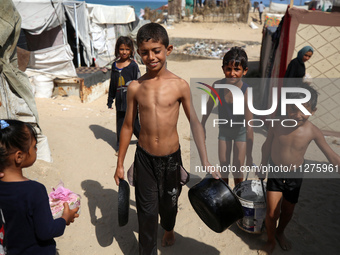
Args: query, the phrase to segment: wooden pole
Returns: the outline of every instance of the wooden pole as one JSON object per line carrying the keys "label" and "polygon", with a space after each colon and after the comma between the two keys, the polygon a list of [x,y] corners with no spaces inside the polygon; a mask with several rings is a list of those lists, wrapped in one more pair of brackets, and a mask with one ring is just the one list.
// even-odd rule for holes
{"label": "wooden pole", "polygon": [[290,8],[294,7],[293,6],[294,0],[290,0]]}

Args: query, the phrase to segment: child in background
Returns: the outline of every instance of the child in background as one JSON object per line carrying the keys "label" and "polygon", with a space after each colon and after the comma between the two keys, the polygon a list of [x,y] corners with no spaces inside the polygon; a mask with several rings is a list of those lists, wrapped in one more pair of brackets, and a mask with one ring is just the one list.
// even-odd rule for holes
{"label": "child in background", "polygon": [[[112,65],[111,77],[109,90],[108,95],[108,100],[107,105],[109,109],[112,109],[113,100],[116,98],[115,104],[116,108],[116,124],[117,146],[117,151],[119,146],[120,137],[120,133],[123,123],[125,116],[127,104],[126,95],[129,81],[135,80],[140,77],[140,72],[137,63],[133,60],[134,54],[133,42],[131,38],[124,36],[122,36],[117,39],[115,50],[115,54],[116,60]],[[140,126],[137,113],[134,125],[134,134],[138,140],[139,136]],[[116,155],[118,155],[118,150],[117,152]]]}
{"label": "child in background", "polygon": [[39,254],[50,255],[56,255],[56,244],[53,238],[62,235],[66,226],[73,222],[75,217],[78,217],[77,212],[79,208],[71,210],[66,202],[64,205],[64,211],[62,217],[54,220],[51,211],[49,204],[49,200],[46,189],[43,185],[35,181],[30,180],[23,176],[22,168],[30,167],[36,161],[36,146],[37,140],[35,131],[29,124],[15,120],[0,120],[0,172],[4,174],[0,181],[0,212],[2,236],[0,247],[5,253],[13,255],[20,254],[30,254],[35,255]]}
{"label": "child in background", "polygon": [[[266,244],[259,252],[259,254],[271,254],[276,246],[275,237],[283,250],[287,250],[291,249],[291,244],[284,235],[284,231],[293,216],[294,208],[298,200],[300,190],[302,183],[304,163],[304,156],[311,141],[314,141],[333,166],[340,165],[340,156],[335,153],[327,143],[321,131],[308,120],[310,115],[306,115],[294,105],[287,105],[287,116],[284,118],[295,120],[296,127],[281,126],[281,122],[274,122],[274,126],[269,128],[266,140],[262,147],[262,155],[261,166],[265,166],[268,164],[272,166],[294,166],[290,169],[296,169],[296,171],[278,173],[270,171],[268,175],[267,188],[267,209],[265,221],[268,239]],[[311,86],[302,83],[301,87],[310,91],[311,95],[310,101],[302,105],[313,115],[317,109],[316,107],[318,94]],[[292,99],[300,99],[305,97],[305,93],[287,93],[287,98]],[[276,228],[276,223],[279,218],[279,224]],[[265,176],[262,174],[258,174],[260,178]]]}
{"label": "child in background", "polygon": [[[297,79],[296,81],[301,83],[302,80],[306,75],[306,71],[305,62],[307,62],[312,56],[314,51],[312,47],[310,46],[305,46],[298,52],[297,57],[292,60],[291,61],[288,66],[285,74],[284,78],[301,78],[301,80]],[[288,82],[292,83],[289,79],[285,79],[285,85],[283,86],[287,86]],[[294,86],[294,83],[293,85],[290,86]]]}
{"label": "child in background", "polygon": [[[220,96],[222,104],[218,105],[218,119],[228,120],[228,124],[219,124],[218,146],[218,150],[220,165],[221,167],[225,166],[228,167],[231,163],[231,154],[233,150],[233,163],[232,165],[236,167],[237,172],[233,172],[235,185],[244,180],[243,179],[243,175],[240,171],[241,166],[243,166],[246,158],[247,158],[246,165],[251,166],[252,164],[253,130],[251,126],[247,125],[248,121],[253,118],[253,116],[248,107],[247,100],[248,89],[249,85],[243,82],[242,77],[248,72],[248,60],[246,52],[241,47],[233,47],[224,55],[222,68],[225,78],[214,83],[213,88],[215,84],[231,84],[241,89],[244,95],[245,115],[233,115],[233,96],[230,90],[226,89],[219,89],[218,93]],[[203,115],[201,123],[205,131],[205,125],[214,105],[212,98],[210,97],[207,104],[207,114]],[[228,183],[228,173],[221,173],[224,180]],[[244,125],[240,124],[233,124],[231,127],[231,122],[244,123]]]}

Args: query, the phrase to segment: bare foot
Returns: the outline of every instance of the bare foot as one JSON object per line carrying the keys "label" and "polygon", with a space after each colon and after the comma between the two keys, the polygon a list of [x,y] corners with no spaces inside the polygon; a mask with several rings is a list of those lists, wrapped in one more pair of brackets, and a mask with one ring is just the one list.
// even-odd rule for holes
{"label": "bare foot", "polygon": [[165,231],[164,235],[163,236],[161,245],[164,247],[168,246],[172,246],[175,242],[175,239],[174,230],[170,230],[172,231]]}
{"label": "bare foot", "polygon": [[280,246],[283,250],[288,251],[292,248],[290,241],[287,239],[283,233],[281,234],[277,234],[276,232],[276,239],[278,242]]}
{"label": "bare foot", "polygon": [[256,252],[260,255],[268,255],[273,253],[274,249],[276,244],[274,240],[273,244],[272,242],[268,242],[259,250]]}

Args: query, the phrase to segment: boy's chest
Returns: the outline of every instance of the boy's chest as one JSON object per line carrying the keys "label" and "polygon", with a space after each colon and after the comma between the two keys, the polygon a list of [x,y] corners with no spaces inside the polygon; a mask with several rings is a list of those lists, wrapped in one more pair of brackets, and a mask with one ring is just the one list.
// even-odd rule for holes
{"label": "boy's chest", "polygon": [[139,107],[150,108],[167,108],[178,107],[178,106],[180,102],[180,98],[178,94],[174,91],[173,91],[166,89],[161,90],[153,89],[145,89],[140,91],[141,92],[137,94],[137,100]]}
{"label": "boy's chest", "polygon": [[[226,103],[231,104],[233,103],[233,93],[228,89],[222,89],[221,88],[220,93],[222,92],[222,96],[223,96]],[[241,90],[242,90],[242,84],[241,86],[237,86],[235,85],[236,88],[234,89],[238,89],[237,88]],[[242,92],[244,95],[243,91]]]}
{"label": "boy's chest", "polygon": [[226,102],[230,104],[233,103],[233,96],[231,92],[229,91],[231,90],[225,90],[224,94],[224,98]]}
{"label": "boy's chest", "polygon": [[287,148],[292,151],[296,150],[297,151],[305,151],[309,144],[311,140],[309,136],[308,132],[301,130],[295,130],[297,131],[289,132],[283,132],[276,135],[276,137],[277,145],[281,147],[282,148]]}

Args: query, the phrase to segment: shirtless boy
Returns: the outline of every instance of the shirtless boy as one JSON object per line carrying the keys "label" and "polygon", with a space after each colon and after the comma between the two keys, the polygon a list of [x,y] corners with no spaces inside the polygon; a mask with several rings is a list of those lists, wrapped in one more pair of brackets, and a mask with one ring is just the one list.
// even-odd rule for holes
{"label": "shirtless boy", "polygon": [[[291,245],[283,233],[285,229],[292,217],[295,205],[298,201],[299,194],[302,182],[302,174],[299,174],[300,170],[299,167],[303,167],[304,163],[304,156],[311,141],[314,141],[327,158],[332,165],[340,165],[340,156],[333,151],[327,143],[321,131],[308,120],[310,115],[305,115],[294,105],[287,105],[287,115],[283,118],[296,120],[296,127],[284,127],[277,121],[273,128],[269,128],[266,140],[262,147],[262,159],[261,163],[264,167],[268,163],[272,166],[292,166],[297,169],[296,173],[275,173],[269,172],[267,186],[267,209],[265,221],[268,239],[266,244],[260,249],[259,254],[271,254],[276,246],[275,238],[283,250],[287,250],[291,249]],[[316,107],[318,94],[312,87],[306,84],[299,86],[310,91],[311,95],[310,101],[302,105],[313,115],[317,109]],[[287,98],[294,99],[304,98],[306,96],[301,93],[288,93]],[[279,218],[278,228],[276,223]]]}
{"label": "shirtless boy", "polygon": [[127,93],[127,111],[121,132],[117,167],[114,177],[118,186],[120,179],[124,179],[124,171],[123,164],[127,149],[132,136],[134,120],[138,109],[140,116],[141,130],[135,155],[134,168],[134,176],[137,210],[139,226],[139,254],[157,254],[157,240],[158,214],[160,214],[161,224],[165,231],[162,241],[162,246],[169,246],[175,243],[174,228],[177,211],[177,202],[181,191],[180,178],[180,168],[182,164],[177,126],[178,117],[181,103],[187,117],[191,124],[193,135],[203,166],[210,166],[207,156],[203,129],[193,109],[190,98],[190,88],[186,82],[166,69],[166,57],[171,53],[173,46],[169,44],[169,39],[166,31],[161,25],[154,23],[148,23],[139,29],[137,36],[138,52],[147,68],[146,74],[130,84]]}

